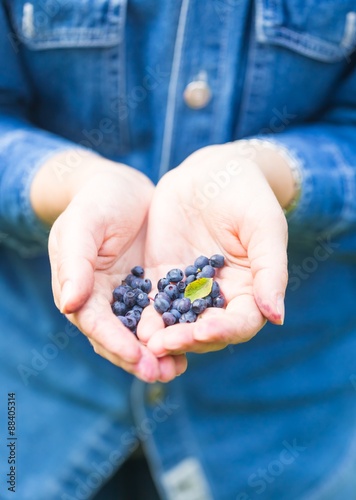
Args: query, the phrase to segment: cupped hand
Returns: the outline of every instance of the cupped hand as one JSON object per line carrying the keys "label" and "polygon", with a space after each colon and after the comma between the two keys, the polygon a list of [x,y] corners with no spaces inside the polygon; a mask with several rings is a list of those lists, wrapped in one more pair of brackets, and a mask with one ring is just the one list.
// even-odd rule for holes
{"label": "cupped hand", "polygon": [[155,281],[164,276],[169,269],[178,267],[183,269],[200,255],[210,256],[218,252],[225,256],[226,266],[218,270],[217,279],[227,302],[227,309],[209,308],[193,324],[178,324],[165,328],[159,314],[151,307],[144,311],[138,331],[139,338],[157,357],[188,352],[202,353],[221,349],[228,345],[248,341],[264,326],[266,320],[282,325],[284,317],[284,297],[287,280],[287,224],[282,210],[269,184],[257,163],[246,158],[233,143],[219,146],[211,146],[198,151],[185,160],[181,165],[164,176],[157,186],[150,208],[146,248],[146,269]]}
{"label": "cupped hand", "polygon": [[146,232],[147,215],[153,191],[153,187],[149,180],[140,173],[128,167],[119,165],[92,176],[84,183],[52,227],[49,242],[49,252],[52,271],[52,285],[56,304],[60,309],[88,338],[96,352],[113,363],[147,382],[159,381],[169,381],[187,369],[185,356],[164,356],[159,359],[132,334],[111,312],[112,290],[119,284],[133,266],[144,262],[144,247]]}

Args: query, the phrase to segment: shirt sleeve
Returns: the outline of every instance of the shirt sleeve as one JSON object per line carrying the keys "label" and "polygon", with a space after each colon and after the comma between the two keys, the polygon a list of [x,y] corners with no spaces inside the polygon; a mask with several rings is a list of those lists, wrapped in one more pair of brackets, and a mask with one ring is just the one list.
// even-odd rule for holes
{"label": "shirt sleeve", "polygon": [[39,168],[52,156],[61,151],[67,150],[78,149],[78,145],[33,126],[28,118],[33,100],[32,90],[22,69],[20,52],[18,46],[19,41],[15,41],[5,10],[4,4],[0,0],[0,245],[7,245],[15,249],[24,255],[35,255],[44,251],[47,246],[48,228],[43,225],[35,215],[30,202],[30,189],[33,178]]}
{"label": "shirt sleeve", "polygon": [[298,168],[301,181],[301,193],[296,207],[288,216],[289,228],[291,233],[315,238],[327,234],[327,237],[350,234],[355,241],[356,227],[356,70],[354,65],[353,68],[340,85],[333,98],[328,108],[316,122],[291,127],[280,133],[273,135],[258,136],[259,139],[267,140],[286,151],[294,166]]}

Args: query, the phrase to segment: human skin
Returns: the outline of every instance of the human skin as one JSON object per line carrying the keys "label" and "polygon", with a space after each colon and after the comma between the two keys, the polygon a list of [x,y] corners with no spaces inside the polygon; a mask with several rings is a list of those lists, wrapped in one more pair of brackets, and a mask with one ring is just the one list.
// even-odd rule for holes
{"label": "human skin", "polygon": [[[255,145],[247,150],[238,143],[207,147],[194,153],[178,167],[165,175],[155,189],[147,178],[132,168],[106,160],[91,153],[83,154],[82,161],[61,182],[55,174],[56,164],[64,161],[69,152],[58,154],[45,163],[34,178],[31,191],[31,200],[35,212],[41,220],[52,226],[49,243],[54,298],[58,307],[86,335],[98,354],[147,382],[171,380],[185,371],[187,366],[185,352],[206,352],[223,348],[228,344],[246,341],[258,332],[267,319],[281,325],[284,317],[283,301],[287,279],[287,224],[281,207],[286,207],[294,196],[294,182],[288,163],[278,152]],[[154,282],[172,267],[184,267],[199,254],[224,253],[228,265],[218,274],[228,303],[226,310],[210,310],[194,325],[178,325],[164,329],[161,317],[150,307],[144,311],[138,330],[139,341],[112,314],[110,305],[112,290],[135,264],[145,265],[146,273]],[[197,200],[200,189],[231,162],[237,166],[227,185],[204,206]]]}
{"label": "human skin", "polygon": [[[156,188],[150,209],[145,256],[146,268],[155,281],[171,267],[184,268],[202,254],[209,256],[218,253],[225,255],[226,266],[218,272],[218,280],[227,301],[226,309],[209,308],[194,324],[179,324],[165,328],[161,317],[151,308],[145,311],[138,329],[139,338],[158,356],[190,352],[202,353],[222,349],[228,345],[247,341],[261,329],[267,320],[278,325],[284,322],[284,298],[287,281],[287,223],[281,206],[287,206],[294,195],[294,182],[289,166],[277,151],[258,146],[251,146],[250,154],[237,143],[223,145],[210,146],[196,152],[185,160],[181,165],[164,176]],[[204,199],[202,193],[213,193]]]}
{"label": "human skin", "polygon": [[146,382],[162,381],[167,382],[186,370],[186,356],[166,356],[159,359],[116,319],[111,310],[112,291],[134,265],[143,263],[147,216],[154,188],[152,184],[144,175],[129,167],[106,160],[93,154],[77,152],[82,160],[60,178],[56,166],[66,164],[71,152],[65,152],[55,156],[39,170],[32,183],[31,199],[34,210],[42,221],[52,226],[49,239],[49,252],[52,274],[52,287],[56,305],[88,338],[96,353]]}

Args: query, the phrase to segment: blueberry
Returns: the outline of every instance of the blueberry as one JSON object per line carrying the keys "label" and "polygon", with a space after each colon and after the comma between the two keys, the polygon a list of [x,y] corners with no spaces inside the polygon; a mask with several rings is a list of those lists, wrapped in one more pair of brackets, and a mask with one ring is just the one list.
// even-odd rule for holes
{"label": "blueberry", "polygon": [[176,309],[177,311],[178,303],[179,305],[181,299],[179,298],[176,299],[172,302],[171,307],[172,309]]}
{"label": "blueberry", "polygon": [[126,316],[118,316],[118,318],[121,322],[126,328],[129,328],[129,322]]}
{"label": "blueberry", "polygon": [[[199,278],[214,278],[217,269],[222,268],[225,264],[224,256],[219,254],[213,254],[211,258],[201,255],[195,260],[194,264],[186,267],[184,273],[179,268],[172,269],[167,273],[166,277],[159,280],[157,286],[159,292],[154,299],[154,307],[163,317],[164,323],[167,327],[178,322],[185,323],[191,323],[196,321],[198,315],[204,312],[207,307],[224,307],[226,303],[225,299],[220,290],[219,284],[212,280],[212,288],[210,294],[206,297],[197,299],[192,303],[184,294],[187,286]],[[132,275],[136,272],[131,269]]]}
{"label": "blueberry", "polygon": [[135,277],[131,279],[130,286],[134,289],[139,288],[141,291],[142,287],[141,289],[143,283],[143,279],[138,277]]}
{"label": "blueberry", "polygon": [[211,290],[210,295],[212,298],[216,298],[220,293],[220,287],[218,283],[219,282],[213,281],[212,285],[212,289]]}
{"label": "blueberry", "polygon": [[141,289],[142,288],[134,288],[136,289],[131,289],[131,291],[133,291],[135,295],[135,296],[137,300],[137,296],[141,293],[143,293]]}
{"label": "blueberry", "polygon": [[162,318],[164,322],[165,326],[171,326],[175,324],[176,322],[177,321],[175,316],[170,312],[164,312],[162,316]]}
{"label": "blueberry", "polygon": [[180,293],[184,292],[186,285],[187,284],[183,281],[179,281],[181,282],[178,282],[176,286],[177,286],[177,289],[179,293]]}
{"label": "blueberry", "polygon": [[176,318],[176,322],[180,319],[181,315],[181,313],[176,309],[172,308],[168,311]]}
{"label": "blueberry", "polygon": [[158,281],[157,286],[159,292],[163,292],[164,288],[169,284],[169,280],[166,278],[162,278]]}
{"label": "blueberry", "polygon": [[215,276],[215,270],[211,265],[207,265],[202,268],[202,271],[197,274],[197,278],[201,278],[203,277],[207,278],[211,278]]}
{"label": "blueberry", "polygon": [[207,304],[207,307],[212,307],[213,305],[213,299],[211,295],[210,295],[206,297],[205,296],[205,300]]}
{"label": "blueberry", "polygon": [[163,299],[171,303],[172,302],[168,295],[164,292],[160,292],[155,295],[154,300],[156,300],[158,298]]}
{"label": "blueberry", "polygon": [[225,300],[224,296],[220,294],[215,298],[213,300],[213,307],[222,308],[223,308],[225,304]]}
{"label": "blueberry", "polygon": [[185,276],[187,277],[191,275],[195,275],[198,271],[198,268],[192,264],[185,269]]}
{"label": "blueberry", "polygon": [[164,292],[169,296],[171,300],[174,300],[178,298],[179,296],[179,292],[177,286],[173,284],[170,284],[165,287]]}
{"label": "blueberry", "polygon": [[194,266],[201,270],[203,267],[209,264],[209,260],[208,258],[204,256],[201,256],[197,258],[194,263]]}
{"label": "blueberry", "polygon": [[174,283],[178,282],[182,280],[184,276],[183,272],[179,269],[172,269],[167,273],[166,277],[169,281]]}
{"label": "blueberry", "polygon": [[191,302],[189,298],[182,298],[177,300],[179,300],[179,301],[176,305],[176,307],[175,307],[179,312],[183,314],[189,311],[191,306]]}
{"label": "blueberry", "polygon": [[205,299],[201,298],[202,299],[197,299],[193,301],[192,306],[191,308],[194,313],[198,315],[205,311],[205,310],[207,307],[207,303]]}
{"label": "blueberry", "polygon": [[169,309],[171,305],[171,301],[169,297],[166,293],[162,292],[161,292],[156,295],[156,296],[154,300],[154,306],[155,310],[161,314],[165,312]]}
{"label": "blueberry", "polygon": [[125,284],[129,286],[131,286],[131,283],[134,278],[135,280],[135,276],[131,274],[130,274],[128,275],[127,275],[124,281]]}
{"label": "blueberry", "polygon": [[125,316],[127,324],[129,329],[133,331],[136,328],[137,324],[137,320],[134,314],[128,315],[128,314]]}
{"label": "blueberry", "polygon": [[123,299],[123,297],[126,292],[126,291],[130,290],[130,287],[126,285],[119,285],[119,286],[115,288],[113,292],[113,296],[116,301],[122,301]]}
{"label": "blueberry", "polygon": [[189,310],[189,311],[183,314],[179,320],[179,323],[192,323],[196,321],[197,317],[197,315],[191,310]]}
{"label": "blueberry", "polygon": [[210,257],[209,262],[212,267],[217,268],[222,268],[225,264],[225,260],[223,255],[218,254],[214,254],[214,255]]}
{"label": "blueberry", "polygon": [[144,279],[143,281],[142,279],[141,290],[146,293],[148,293],[147,294],[151,292],[152,288],[152,283],[150,279]]}
{"label": "blueberry", "polygon": [[147,294],[152,290],[152,282],[148,279],[143,279],[144,273],[144,269],[140,266],[135,266],[122,282],[122,285],[116,287],[113,292],[114,302],[112,305],[112,309],[115,315],[119,318],[123,325],[135,333],[136,333],[136,327],[141,318],[141,314],[144,308],[148,305],[150,301]]}
{"label": "blueberry", "polygon": [[115,301],[112,305],[112,309],[113,313],[117,316],[123,316],[125,315],[127,311],[127,307],[124,303],[119,301]]}
{"label": "blueberry", "polygon": [[150,302],[150,300],[148,296],[145,292],[140,291],[140,292],[136,297],[136,304],[141,307],[144,308],[148,306]]}
{"label": "blueberry", "polygon": [[127,312],[126,316],[133,316],[136,318],[137,324],[141,318],[141,313],[138,309],[134,309],[134,308]]}
{"label": "blueberry", "polygon": [[130,290],[126,292],[123,298],[123,302],[130,308],[132,308],[136,303],[136,293],[134,290]]}
{"label": "blueberry", "polygon": [[135,267],[131,269],[131,273],[136,277],[141,278],[144,276],[144,269],[140,266],[135,266]]}

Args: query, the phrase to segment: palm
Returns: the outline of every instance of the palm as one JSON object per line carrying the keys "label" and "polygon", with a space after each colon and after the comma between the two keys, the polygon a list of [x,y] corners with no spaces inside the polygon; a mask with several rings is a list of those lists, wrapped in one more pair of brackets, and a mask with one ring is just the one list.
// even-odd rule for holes
{"label": "palm", "polygon": [[69,278],[75,289],[69,301],[61,308],[72,322],[88,337],[96,352],[115,364],[147,381],[161,380],[166,381],[175,376],[186,362],[180,358],[175,359],[168,357],[159,360],[128,331],[114,316],[111,311],[112,291],[121,282],[132,267],[142,262],[146,228],[146,218],[150,197],[143,190],[137,195],[125,196],[123,181],[119,185],[110,177],[85,188],[52,227],[50,241],[50,253],[52,269],[54,295],[58,303],[63,300],[63,285]]}
{"label": "palm", "polygon": [[156,355],[189,351],[204,352],[224,348],[228,343],[246,341],[263,326],[265,320],[255,302],[253,287],[253,275],[246,247],[239,237],[238,224],[226,215],[222,220],[221,200],[214,200],[203,210],[197,210],[187,201],[193,199],[193,193],[185,185],[183,189],[177,189],[177,182],[171,182],[167,179],[158,186],[151,206],[146,247],[146,266],[156,281],[165,275],[170,268],[177,267],[183,269],[200,255],[210,256],[216,253],[222,253],[226,260],[226,267],[218,271],[217,278],[228,304],[226,309],[210,309],[204,313],[203,319],[199,320],[200,326],[204,324],[211,333],[207,333],[205,341],[198,341],[194,335],[196,324],[178,324],[163,330],[163,323],[159,315],[152,309],[146,312],[139,330],[140,337]]}
{"label": "palm", "polygon": [[87,300],[79,310],[69,315],[69,319],[77,325],[90,338],[96,339],[99,334],[100,337],[110,330],[116,329],[116,337],[122,325],[113,316],[111,309],[112,297],[112,290],[123,281],[127,273],[138,262],[142,262],[143,257],[142,253],[143,241],[142,234],[135,236],[133,233],[126,241],[130,243],[128,250],[123,251],[122,245],[123,241],[118,239],[117,235],[113,236],[109,235],[104,238],[102,247],[100,248],[94,265],[93,282],[93,288]]}

